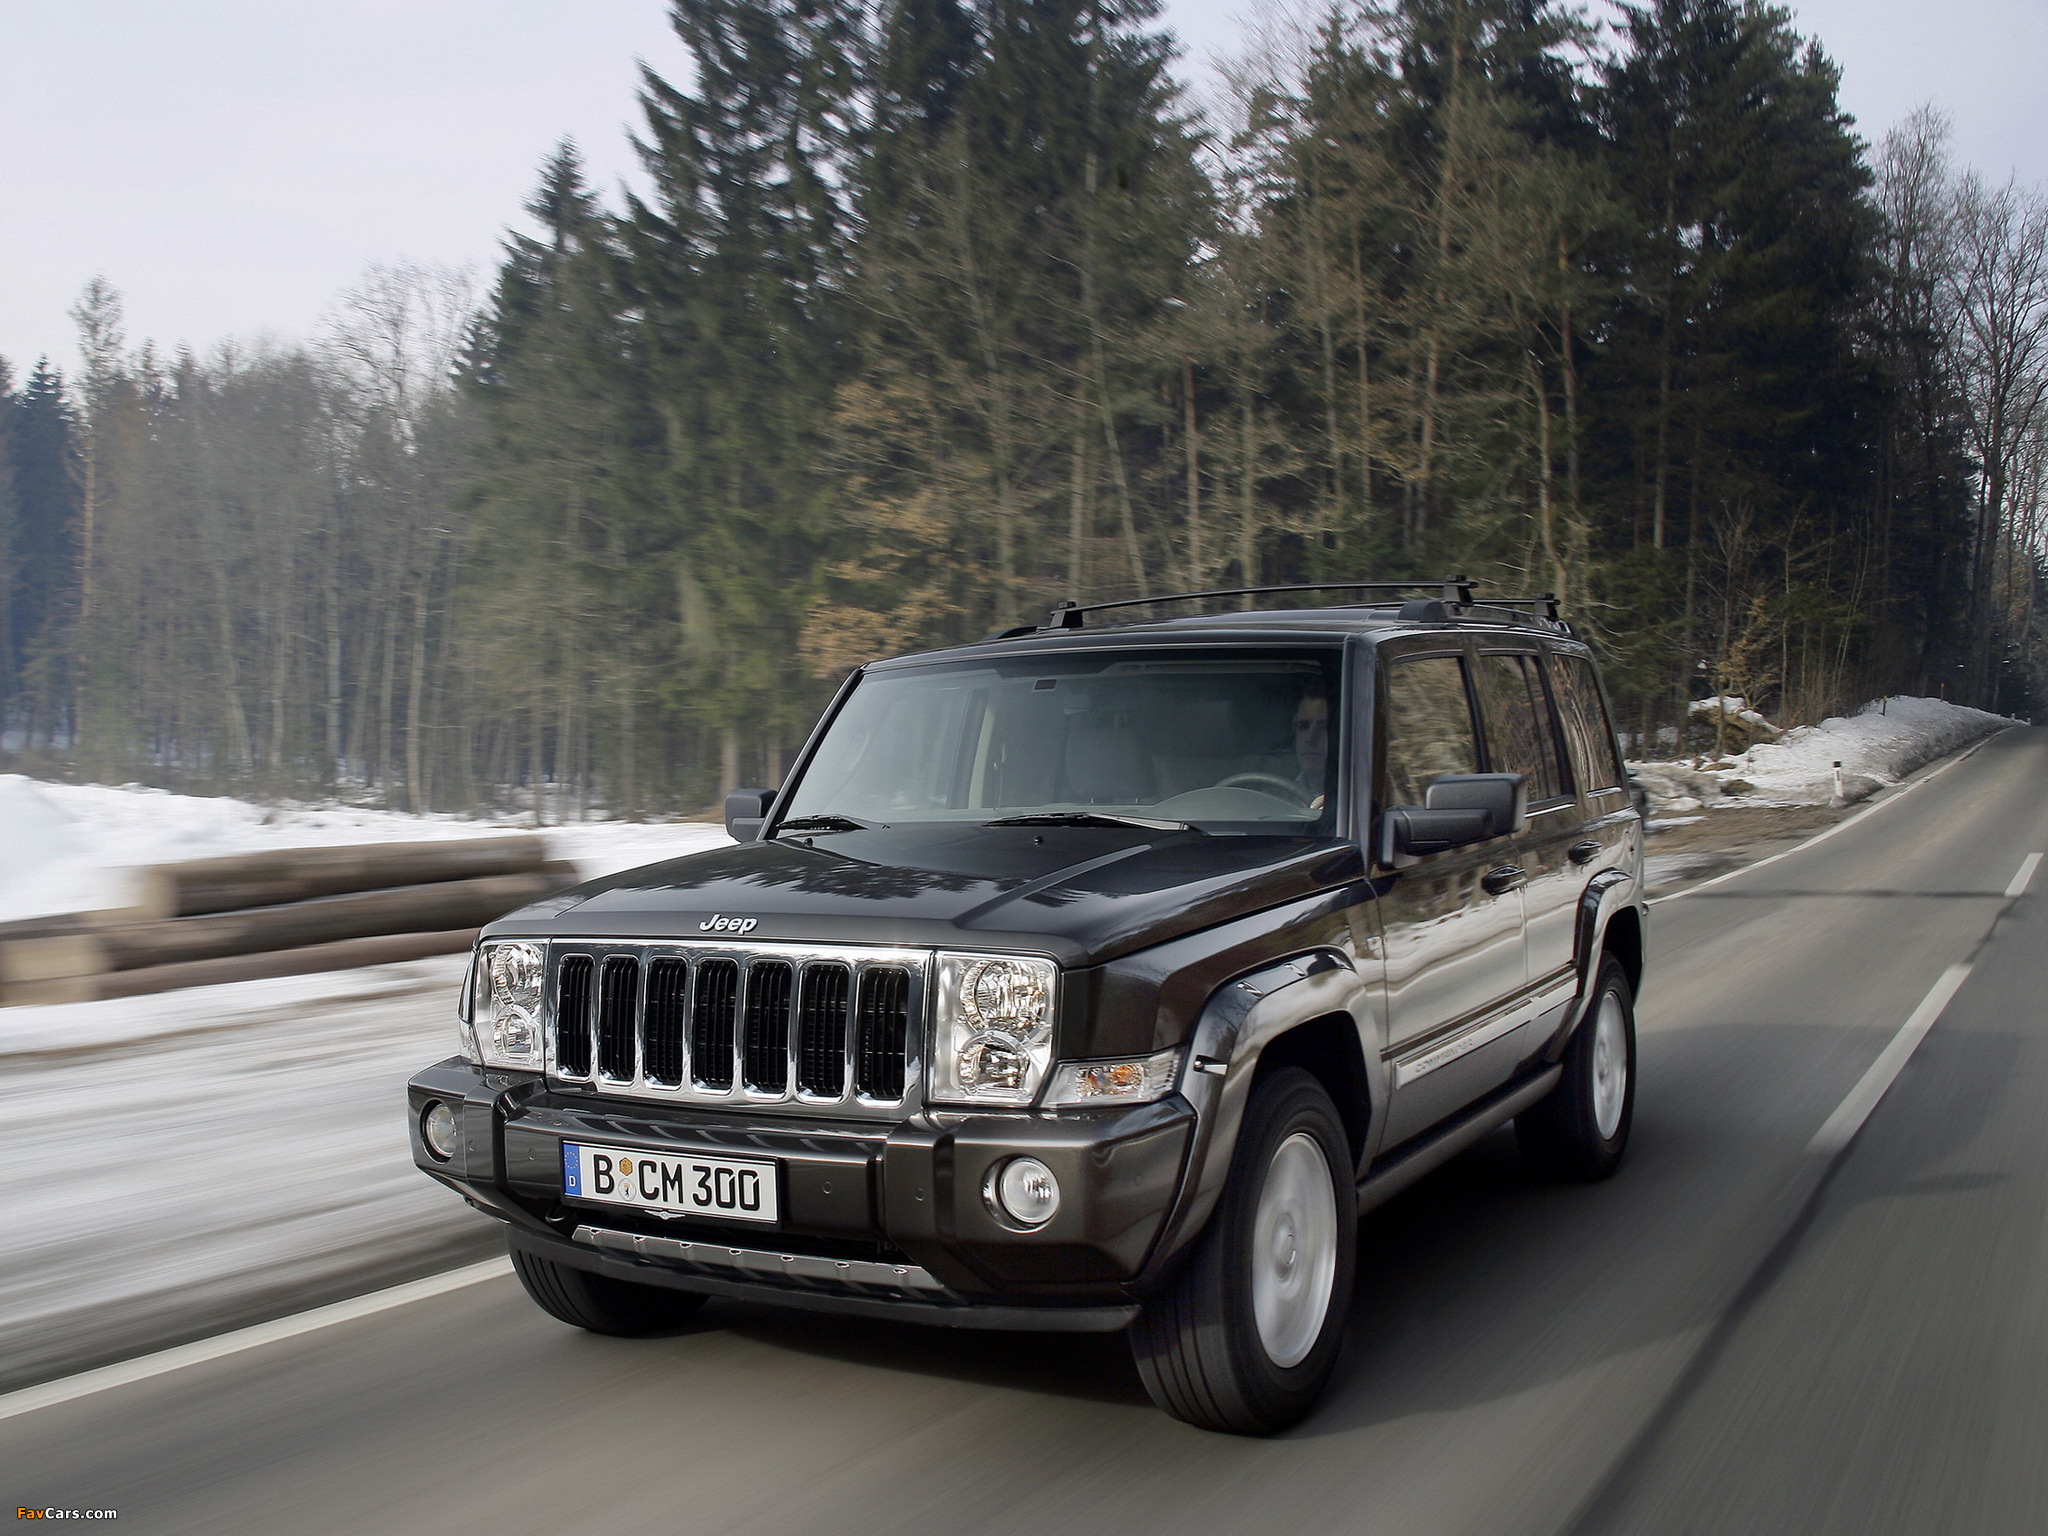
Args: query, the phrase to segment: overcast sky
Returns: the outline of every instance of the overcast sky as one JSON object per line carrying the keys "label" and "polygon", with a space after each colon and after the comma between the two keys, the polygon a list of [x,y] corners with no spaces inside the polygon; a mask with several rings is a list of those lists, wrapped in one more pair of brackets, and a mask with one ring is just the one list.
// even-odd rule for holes
{"label": "overcast sky", "polygon": [[[657,0],[0,0],[0,344],[21,373],[42,352],[67,367],[74,351],[65,312],[88,277],[102,272],[126,298],[131,338],[204,346],[228,335],[304,334],[367,263],[401,259],[488,267],[549,146],[566,134],[578,140],[601,186],[629,174],[636,57],[679,77],[684,63]],[[1871,138],[1925,100],[1954,118],[1958,154],[1990,177],[2048,181],[2048,0],[1809,0],[1794,12],[1844,67],[1844,102]],[[1216,0],[1168,0],[1167,19],[1187,43],[1189,70],[1237,47],[1239,6]]]}

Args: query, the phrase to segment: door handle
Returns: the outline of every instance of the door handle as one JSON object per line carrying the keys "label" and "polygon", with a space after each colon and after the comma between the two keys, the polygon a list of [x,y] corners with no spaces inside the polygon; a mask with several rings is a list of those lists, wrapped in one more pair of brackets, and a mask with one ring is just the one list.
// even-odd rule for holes
{"label": "door handle", "polygon": [[1509,865],[1495,868],[1482,877],[1480,884],[1488,893],[1498,896],[1518,888],[1526,878],[1526,871],[1518,866]]}
{"label": "door handle", "polygon": [[1593,840],[1585,840],[1573,844],[1568,851],[1568,856],[1573,864],[1583,865],[1593,860],[1601,852],[1602,844]]}

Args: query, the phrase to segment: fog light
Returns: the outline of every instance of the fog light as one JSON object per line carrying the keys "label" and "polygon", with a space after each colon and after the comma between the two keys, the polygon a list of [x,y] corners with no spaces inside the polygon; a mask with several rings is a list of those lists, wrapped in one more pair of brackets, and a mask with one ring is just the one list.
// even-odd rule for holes
{"label": "fog light", "polygon": [[422,1137],[430,1153],[441,1161],[450,1161],[460,1146],[460,1132],[459,1119],[455,1108],[444,1101],[435,1100],[429,1102],[422,1115],[421,1124]]}
{"label": "fog light", "polygon": [[1060,1194],[1057,1180],[1051,1169],[1035,1157],[1019,1157],[1005,1163],[991,1175],[989,1192],[999,1212],[1020,1226],[1035,1228],[1046,1224],[1059,1209]]}

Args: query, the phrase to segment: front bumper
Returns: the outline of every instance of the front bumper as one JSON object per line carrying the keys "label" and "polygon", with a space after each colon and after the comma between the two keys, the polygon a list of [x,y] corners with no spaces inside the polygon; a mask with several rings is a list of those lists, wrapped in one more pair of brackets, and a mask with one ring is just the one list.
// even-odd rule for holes
{"label": "front bumper", "polygon": [[[1195,1111],[1179,1097],[1121,1110],[922,1115],[897,1125],[656,1105],[549,1087],[532,1075],[481,1068],[457,1058],[423,1071],[409,1085],[411,1139],[418,1166],[513,1227],[515,1243],[583,1268],[720,1295],[973,1326],[1102,1329],[1126,1324],[1163,1258],[1154,1250],[1185,1173]],[[560,1147],[565,1138],[645,1150],[775,1158],[782,1172],[780,1223],[722,1224],[564,1198]],[[985,1182],[998,1163],[1022,1152],[1048,1163],[1061,1183],[1061,1206],[1047,1226],[1027,1233],[1005,1226],[983,1197]],[[446,1163],[426,1151],[420,1117],[434,1098],[460,1106],[463,1144]]]}

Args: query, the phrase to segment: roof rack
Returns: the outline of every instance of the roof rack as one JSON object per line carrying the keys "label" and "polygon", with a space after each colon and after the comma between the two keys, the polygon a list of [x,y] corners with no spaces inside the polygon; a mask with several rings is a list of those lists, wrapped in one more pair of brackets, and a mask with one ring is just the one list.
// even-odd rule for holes
{"label": "roof rack", "polygon": [[[1502,620],[1525,622],[1531,619],[1561,624],[1558,598],[1553,594],[1475,600],[1473,582],[1464,575],[1452,575],[1432,581],[1303,583],[1204,590],[1086,604],[1065,602],[1052,609],[1043,625],[1018,625],[992,633],[987,640],[1016,638],[1049,630],[1081,630],[1088,614],[1121,609],[1212,598],[1248,597],[1309,592],[1413,593],[1424,594],[1401,604],[1400,617],[1409,622],[1447,622],[1458,616],[1498,615]],[[1392,606],[1368,601],[1342,604],[1337,606]]]}
{"label": "roof rack", "polygon": [[1435,591],[1440,602],[1464,606],[1473,603],[1472,583],[1461,575],[1438,579],[1398,582],[1343,582],[1283,584],[1197,591],[1087,604],[1061,603],[1050,612],[1043,628],[1081,629],[1086,614],[1116,609],[1201,599],[1326,591]]}

